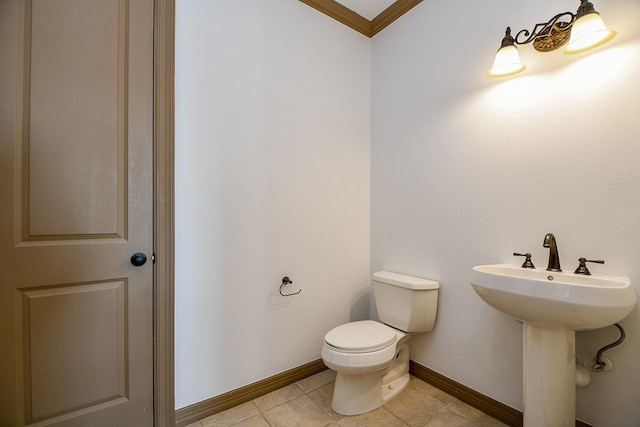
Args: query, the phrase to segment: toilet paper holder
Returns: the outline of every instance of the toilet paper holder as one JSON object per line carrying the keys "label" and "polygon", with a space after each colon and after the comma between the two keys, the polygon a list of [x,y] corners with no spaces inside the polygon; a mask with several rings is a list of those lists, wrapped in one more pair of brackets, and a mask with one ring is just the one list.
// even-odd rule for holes
{"label": "toilet paper holder", "polygon": [[294,282],[287,276],[282,277],[282,282],[280,286],[279,291],[280,295],[287,297],[288,296],[292,296],[297,295],[301,293],[302,289],[301,289],[296,292],[290,293],[286,293],[288,294],[283,293],[283,287],[289,284],[291,284]]}

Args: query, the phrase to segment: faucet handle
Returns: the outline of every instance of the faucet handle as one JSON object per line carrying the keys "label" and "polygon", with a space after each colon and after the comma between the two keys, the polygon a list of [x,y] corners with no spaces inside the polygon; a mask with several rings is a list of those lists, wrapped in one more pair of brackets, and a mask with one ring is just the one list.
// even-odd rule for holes
{"label": "faucet handle", "polygon": [[528,268],[535,269],[535,267],[531,260],[532,255],[531,253],[527,253],[523,254],[514,252],[513,255],[516,256],[524,256],[525,260],[521,267],[524,268]]}
{"label": "faucet handle", "polygon": [[606,262],[603,260],[587,260],[586,258],[582,257],[578,259],[579,263],[579,265],[575,271],[574,274],[592,275],[586,266],[586,262],[598,263],[599,264],[603,264]]}

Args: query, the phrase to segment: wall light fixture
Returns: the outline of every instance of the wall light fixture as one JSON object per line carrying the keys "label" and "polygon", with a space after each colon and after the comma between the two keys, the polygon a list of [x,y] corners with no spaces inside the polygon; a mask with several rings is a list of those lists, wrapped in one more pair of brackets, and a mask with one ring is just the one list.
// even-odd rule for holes
{"label": "wall light fixture", "polygon": [[558,14],[551,18],[548,22],[536,24],[531,33],[526,29],[521,30],[517,33],[515,38],[511,36],[511,28],[507,27],[506,32],[496,56],[493,66],[486,74],[490,77],[500,77],[515,74],[522,71],[526,68],[520,61],[516,45],[528,44],[532,42],[535,49],[540,52],[547,52],[555,50],[567,44],[562,53],[571,54],[582,52],[603,44],[611,39],[616,35],[616,31],[607,29],[599,14],[589,0],[582,0],[576,13],[564,12]]}

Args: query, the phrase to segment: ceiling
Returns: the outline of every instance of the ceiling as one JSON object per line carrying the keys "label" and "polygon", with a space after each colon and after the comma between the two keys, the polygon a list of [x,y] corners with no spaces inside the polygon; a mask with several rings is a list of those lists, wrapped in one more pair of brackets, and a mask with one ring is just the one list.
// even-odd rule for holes
{"label": "ceiling", "polygon": [[308,5],[368,37],[372,37],[408,11],[423,0],[299,0]]}
{"label": "ceiling", "polygon": [[367,19],[371,21],[396,1],[394,0],[335,0],[338,2]]}

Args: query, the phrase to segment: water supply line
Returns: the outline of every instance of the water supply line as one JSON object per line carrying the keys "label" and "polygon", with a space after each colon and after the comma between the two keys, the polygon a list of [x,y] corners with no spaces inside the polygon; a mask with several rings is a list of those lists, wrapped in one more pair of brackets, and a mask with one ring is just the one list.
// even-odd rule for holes
{"label": "water supply line", "polygon": [[617,323],[613,324],[618,328],[621,334],[620,338],[618,340],[599,349],[596,355],[595,364],[590,368],[594,372],[602,372],[606,370],[607,364],[603,360],[602,353],[607,350],[616,346],[617,346],[623,342],[625,338],[625,332],[621,325]]}

